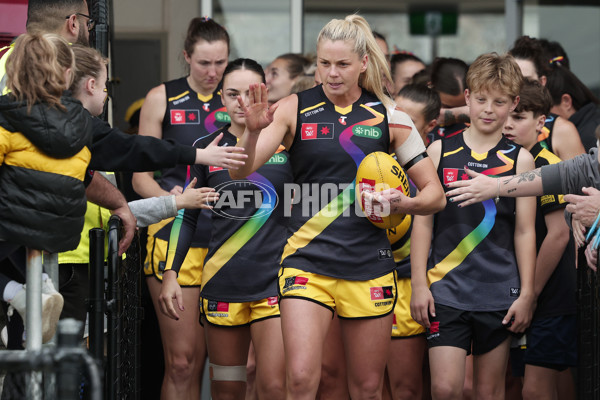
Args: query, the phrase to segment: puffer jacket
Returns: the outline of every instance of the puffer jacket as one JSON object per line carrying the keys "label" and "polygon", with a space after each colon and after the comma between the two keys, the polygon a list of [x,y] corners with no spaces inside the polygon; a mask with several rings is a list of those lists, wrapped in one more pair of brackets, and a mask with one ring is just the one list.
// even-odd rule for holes
{"label": "puffer jacket", "polygon": [[11,95],[0,96],[0,239],[24,245],[31,248],[53,252],[69,251],[77,247],[83,225],[86,206],[84,179],[86,169],[91,157],[89,148],[92,136],[92,123],[79,101],[65,95],[61,101],[66,108],[66,112],[42,103],[35,104],[28,113],[26,103],[14,101]]}

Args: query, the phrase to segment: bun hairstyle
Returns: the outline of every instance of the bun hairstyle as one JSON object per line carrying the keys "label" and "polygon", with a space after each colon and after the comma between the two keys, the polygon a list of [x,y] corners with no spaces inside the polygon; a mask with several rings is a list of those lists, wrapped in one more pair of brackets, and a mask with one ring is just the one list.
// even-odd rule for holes
{"label": "bun hairstyle", "polygon": [[198,41],[203,40],[208,42],[223,41],[227,44],[228,53],[229,55],[230,39],[228,34],[224,27],[219,24],[209,17],[196,17],[191,20],[188,29],[184,44],[184,50],[190,57],[193,53],[194,47]]}
{"label": "bun hairstyle", "polygon": [[522,36],[515,41],[514,46],[509,52],[515,59],[523,60],[527,60],[533,63],[538,77],[547,76],[549,72],[549,59],[546,59],[544,55],[544,51],[539,40],[528,36]]}
{"label": "bun hairstyle", "polygon": [[366,71],[362,73],[359,79],[359,85],[363,88],[373,93],[383,103],[386,108],[393,107],[394,103],[392,99],[384,93],[383,76],[388,82],[392,82],[389,67],[384,54],[376,42],[371,29],[367,21],[361,16],[354,14],[347,16],[344,20],[333,19],[323,27],[319,34],[317,41],[317,45],[324,40],[339,41],[349,42],[353,44],[353,52],[357,54],[361,59],[366,55],[368,58]]}

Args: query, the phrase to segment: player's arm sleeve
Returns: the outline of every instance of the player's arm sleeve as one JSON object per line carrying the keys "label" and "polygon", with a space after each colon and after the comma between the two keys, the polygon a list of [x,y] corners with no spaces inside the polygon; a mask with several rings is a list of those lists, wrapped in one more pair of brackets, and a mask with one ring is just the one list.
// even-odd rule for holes
{"label": "player's arm sleeve", "polygon": [[196,156],[195,147],[182,145],[168,140],[163,140],[148,136],[126,134],[118,129],[111,128],[109,124],[98,118],[93,117],[93,141],[90,148],[92,155],[89,168],[97,170],[127,172],[142,172],[153,171],[165,168],[173,167],[179,164],[189,165],[194,164]]}
{"label": "player's arm sleeve", "polygon": [[399,146],[395,150],[399,163],[405,169],[407,169],[423,158],[427,157],[426,148],[420,135],[413,122],[407,114],[395,109],[388,109],[388,120],[390,128],[399,128],[410,129],[411,131],[407,139]]}
{"label": "player's arm sleeve", "polygon": [[[195,234],[198,218],[201,212],[201,209],[181,209],[178,213],[173,223],[170,234],[167,252],[167,257],[165,271],[171,269],[177,272],[178,275],[185,258],[192,242],[193,236]],[[197,181],[196,187],[200,187],[205,186],[207,181],[205,177],[205,172],[208,167],[201,165],[194,165],[189,167],[190,173],[190,181],[195,177]]]}
{"label": "player's arm sleeve", "polygon": [[167,218],[175,217],[177,214],[177,208],[174,194],[168,196],[152,197],[152,198],[136,200],[128,203],[133,214],[136,218],[138,227],[146,227]]}

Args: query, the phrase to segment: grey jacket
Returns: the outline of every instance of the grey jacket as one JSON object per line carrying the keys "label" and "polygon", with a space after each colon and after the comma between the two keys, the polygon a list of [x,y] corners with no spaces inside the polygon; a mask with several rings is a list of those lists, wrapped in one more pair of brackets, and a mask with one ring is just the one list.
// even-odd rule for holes
{"label": "grey jacket", "polygon": [[[598,160],[598,148],[595,147],[590,149],[589,153],[580,155],[571,159],[554,164],[548,165],[541,168],[541,173],[543,189],[544,194],[575,194],[582,195],[582,187],[593,187],[600,190],[600,174]],[[565,210],[565,220],[571,229],[571,213]]]}

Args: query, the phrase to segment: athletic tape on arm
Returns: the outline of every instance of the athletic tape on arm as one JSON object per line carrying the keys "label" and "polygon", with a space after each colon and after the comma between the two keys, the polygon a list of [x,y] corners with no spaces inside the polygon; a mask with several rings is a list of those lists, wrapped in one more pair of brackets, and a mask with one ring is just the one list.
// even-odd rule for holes
{"label": "athletic tape on arm", "polygon": [[394,108],[388,108],[388,122],[390,127],[401,126],[412,129],[408,138],[399,146],[395,148],[395,152],[401,165],[405,165],[405,164],[426,151],[423,141],[413,122],[407,114]]}

